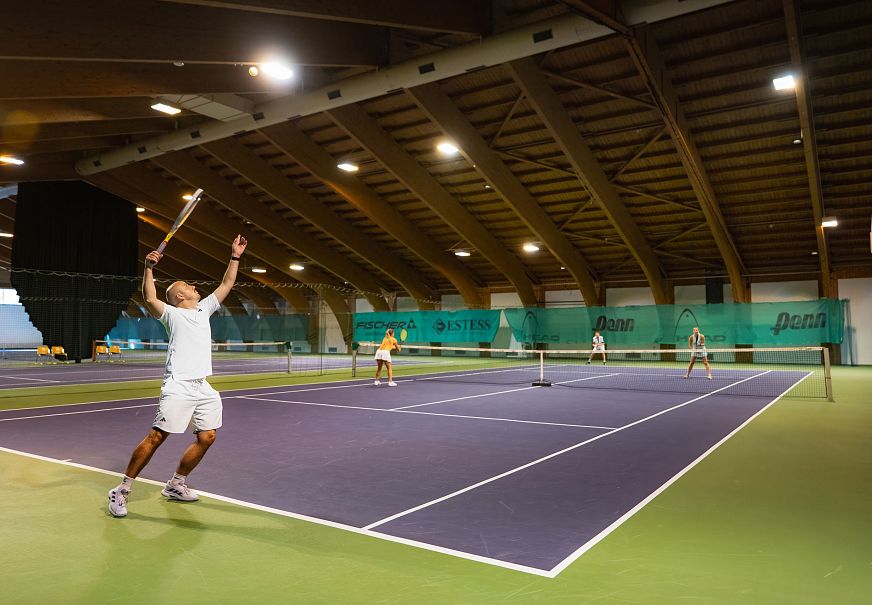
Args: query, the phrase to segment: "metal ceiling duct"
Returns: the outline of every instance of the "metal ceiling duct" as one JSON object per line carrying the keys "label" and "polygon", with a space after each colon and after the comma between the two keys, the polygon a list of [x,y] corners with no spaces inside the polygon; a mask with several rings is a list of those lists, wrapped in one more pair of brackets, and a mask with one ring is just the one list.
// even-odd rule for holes
{"label": "metal ceiling duct", "polygon": [[[416,58],[391,66],[334,83],[315,90],[287,96],[255,106],[251,113],[232,120],[209,122],[156,137],[83,159],[76,163],[76,171],[83,175],[90,175],[167,153],[187,148],[346,105],[530,56],[611,35],[613,30],[576,15],[567,15],[491,36],[479,41]],[[628,0],[620,4],[628,25],[656,22],[729,2],[734,0]]]}

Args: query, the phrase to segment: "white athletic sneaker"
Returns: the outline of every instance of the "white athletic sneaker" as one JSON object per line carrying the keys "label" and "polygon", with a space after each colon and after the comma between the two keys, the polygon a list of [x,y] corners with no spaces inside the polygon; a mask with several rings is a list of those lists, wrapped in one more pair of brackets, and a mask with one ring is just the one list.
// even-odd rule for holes
{"label": "white athletic sneaker", "polygon": [[381,383],[382,382],[378,379],[376,379],[373,384],[376,386],[379,386]]}
{"label": "white athletic sneaker", "polygon": [[393,387],[397,386],[397,383],[392,381],[390,382],[388,382],[388,386]]}
{"label": "white athletic sneaker", "polygon": [[710,375],[708,375],[707,378],[708,380],[712,380],[712,376]]}
{"label": "white athletic sneaker", "polygon": [[129,491],[123,490],[118,488],[114,488],[108,492],[108,511],[115,517],[123,517],[127,515],[126,503],[129,495]]}
{"label": "white athletic sneaker", "polygon": [[176,500],[186,502],[191,502],[196,501],[199,499],[197,495],[189,489],[187,485],[183,484],[177,484],[169,481],[161,492],[161,494],[172,500]]}

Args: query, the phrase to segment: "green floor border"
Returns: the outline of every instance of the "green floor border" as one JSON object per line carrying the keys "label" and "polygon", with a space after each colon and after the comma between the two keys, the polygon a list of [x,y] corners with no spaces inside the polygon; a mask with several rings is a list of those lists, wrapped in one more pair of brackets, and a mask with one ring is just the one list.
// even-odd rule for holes
{"label": "green floor border", "polygon": [[296,603],[866,603],[872,591],[872,417],[872,368],[833,368],[837,404],[788,397],[771,407],[555,579],[541,578],[206,499],[192,506],[165,502],[152,484],[137,485],[128,519],[111,519],[104,514],[105,493],[112,483],[105,475],[0,452],[0,569],[4,570],[3,597],[11,603],[147,603],[180,593],[187,602]]}

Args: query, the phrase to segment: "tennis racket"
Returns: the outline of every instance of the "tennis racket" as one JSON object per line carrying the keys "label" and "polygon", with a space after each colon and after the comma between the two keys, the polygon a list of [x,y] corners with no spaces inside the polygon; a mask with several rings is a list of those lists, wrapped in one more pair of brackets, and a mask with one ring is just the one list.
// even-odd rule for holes
{"label": "tennis racket", "polygon": [[194,193],[190,201],[189,200],[178,216],[164,239],[158,247],[156,251],[162,254],[168,243],[174,235],[192,213],[200,199],[203,193],[203,189],[197,189]]}

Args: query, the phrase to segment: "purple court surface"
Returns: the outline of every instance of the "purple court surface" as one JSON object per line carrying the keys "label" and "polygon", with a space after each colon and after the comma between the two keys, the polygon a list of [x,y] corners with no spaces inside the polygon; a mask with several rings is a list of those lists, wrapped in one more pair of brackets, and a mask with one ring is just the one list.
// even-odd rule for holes
{"label": "purple court surface", "polygon": [[[395,388],[359,381],[224,392],[224,425],[215,444],[189,481],[195,489],[261,507],[310,518],[374,536],[401,541],[523,571],[552,577],[773,400],[769,397],[731,396],[729,385],[704,394],[571,389],[404,380]],[[133,447],[149,428],[157,400],[152,398],[0,412],[0,447],[121,473]],[[156,454],[143,477],[166,481],[190,436],[172,436]],[[126,521],[136,522],[136,493]]]}

